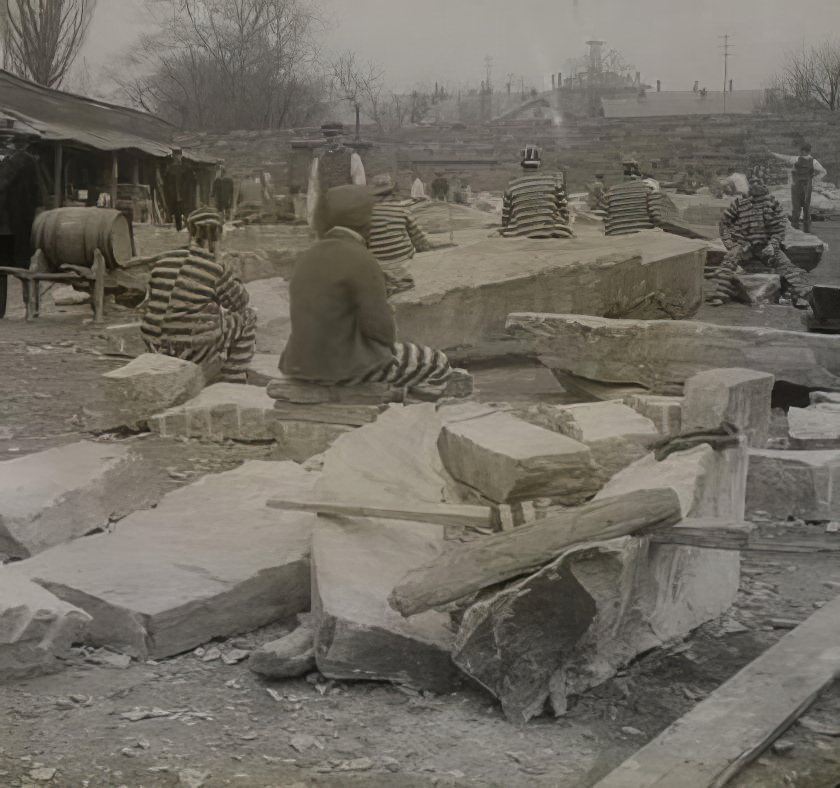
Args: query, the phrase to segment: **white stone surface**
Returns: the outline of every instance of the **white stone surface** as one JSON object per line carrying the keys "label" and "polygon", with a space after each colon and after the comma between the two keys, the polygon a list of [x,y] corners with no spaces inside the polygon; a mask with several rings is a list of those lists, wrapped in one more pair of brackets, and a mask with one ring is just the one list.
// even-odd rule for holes
{"label": "white stone surface", "polygon": [[111,325],[104,328],[102,336],[106,339],[107,352],[114,355],[124,356],[134,358],[148,352],[142,337],[140,322],[132,322],[132,323]]}
{"label": "white stone surface", "polygon": [[840,403],[826,402],[813,404],[807,408],[791,407],[788,411],[788,422],[791,447],[799,449],[819,449],[840,448]]}
{"label": "white stone surface", "polygon": [[111,515],[123,515],[153,502],[145,490],[132,484],[140,461],[125,444],[84,441],[0,462],[0,552],[15,557],[25,557],[106,526]]}
{"label": "white stone surface", "polygon": [[639,394],[625,397],[624,403],[652,421],[663,436],[671,436],[678,435],[681,431],[681,417],[683,401],[683,397]]}
{"label": "white stone surface", "polygon": [[184,652],[216,637],[226,637],[293,616],[310,608],[309,554],[314,515],[268,509],[266,499],[286,494],[297,498],[309,494],[317,476],[292,463],[250,461],[231,471],[209,476],[165,496],[156,509],[132,514],[117,525],[115,531],[61,545],[17,564],[9,571],[34,580],[63,600],[87,611],[92,617],[90,642],[136,656],[158,658]]}

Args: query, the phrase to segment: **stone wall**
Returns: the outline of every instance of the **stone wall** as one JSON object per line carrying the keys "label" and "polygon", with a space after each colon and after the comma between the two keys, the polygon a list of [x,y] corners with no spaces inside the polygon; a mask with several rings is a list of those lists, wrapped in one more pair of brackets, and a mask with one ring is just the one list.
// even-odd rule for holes
{"label": "stone wall", "polygon": [[[518,170],[519,152],[529,142],[542,147],[545,166],[566,170],[571,190],[582,190],[597,170],[604,172],[609,183],[621,179],[621,156],[637,156],[643,167],[666,179],[687,162],[701,164],[712,170],[734,166],[745,170],[751,158],[767,149],[794,154],[803,138],[812,144],[815,157],[828,169],[830,181],[840,181],[840,116],[802,114],[792,118],[772,115],[597,119],[565,119],[558,127],[543,123],[468,127],[417,127],[383,135],[368,127],[362,135],[376,144],[362,155],[369,175],[389,172],[407,187],[414,169],[428,182],[438,170],[465,178],[475,192],[483,190],[500,191]],[[297,135],[290,131],[276,132],[235,132],[225,135],[201,133],[182,136],[182,143],[223,159],[232,174],[249,174],[258,167],[271,172],[280,192],[290,186],[290,142]]]}

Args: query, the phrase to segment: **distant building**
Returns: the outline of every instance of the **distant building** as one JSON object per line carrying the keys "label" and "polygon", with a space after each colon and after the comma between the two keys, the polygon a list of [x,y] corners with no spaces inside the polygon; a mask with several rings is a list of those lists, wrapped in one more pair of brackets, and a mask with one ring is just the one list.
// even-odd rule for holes
{"label": "distant building", "polygon": [[764,99],[764,90],[738,90],[724,93],[720,91],[678,91],[644,92],[633,96],[601,99],[604,117],[609,118],[658,117],[699,115],[724,115],[724,94],[725,96],[725,114],[753,114]]}

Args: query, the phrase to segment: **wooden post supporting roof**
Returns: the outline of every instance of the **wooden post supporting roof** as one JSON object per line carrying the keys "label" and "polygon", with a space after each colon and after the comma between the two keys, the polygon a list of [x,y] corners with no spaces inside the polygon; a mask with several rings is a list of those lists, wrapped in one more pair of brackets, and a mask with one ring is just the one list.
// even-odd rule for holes
{"label": "wooden post supporting roof", "polygon": [[62,207],[63,199],[63,187],[64,189],[62,174],[63,176],[63,143],[57,142],[54,147],[54,187],[53,204],[54,208],[58,208]]}

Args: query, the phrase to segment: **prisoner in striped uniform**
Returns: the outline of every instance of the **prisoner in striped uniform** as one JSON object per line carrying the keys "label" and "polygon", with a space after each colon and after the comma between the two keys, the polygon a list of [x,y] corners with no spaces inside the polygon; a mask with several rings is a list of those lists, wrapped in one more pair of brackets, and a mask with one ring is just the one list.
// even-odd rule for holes
{"label": "prisoner in striped uniform", "polygon": [[718,305],[731,300],[733,293],[733,281],[738,273],[746,269],[770,269],[779,274],[786,289],[792,295],[794,304],[798,308],[808,308],[807,297],[811,290],[811,284],[805,272],[793,264],[782,249],[785,235],[785,218],[780,204],[770,193],[761,177],[755,174],[750,179],[749,194],[736,197],[722,215],[719,227],[722,241],[728,250],[720,266],[709,274],[710,285],[707,298],[711,305]]}
{"label": "prisoner in striped uniform", "polygon": [[605,199],[606,204],[605,235],[628,234],[660,226],[664,218],[665,206],[663,196],[655,180],[635,177],[631,180],[615,185],[608,190]]}
{"label": "prisoner in striped uniform", "polygon": [[255,351],[256,313],[248,307],[249,295],[244,287],[206,245],[215,250],[223,229],[222,217],[216,210],[203,208],[191,213],[187,221],[190,237],[190,248],[167,253],[157,262],[151,272],[145,311],[141,324],[141,332],[148,350],[211,367],[220,366],[222,379],[229,382],[246,382],[246,373]]}
{"label": "prisoner in striped uniform", "polygon": [[399,292],[410,289],[414,286],[414,279],[404,264],[418,253],[431,250],[432,246],[407,204],[393,197],[389,197],[378,203],[373,208],[368,248],[379,262],[386,279],[386,290],[389,297]]}
{"label": "prisoner in striped uniform", "polygon": [[385,278],[377,260],[366,247],[376,198],[373,188],[343,185],[327,192],[323,208],[327,230],[323,237],[298,258],[290,285],[291,334],[281,358],[280,369],[286,375],[313,383],[351,385],[367,382],[385,382],[397,387],[442,387],[453,374],[445,353],[426,347],[398,341],[393,309],[387,301]]}
{"label": "prisoner in striped uniform", "polygon": [[501,234],[505,237],[549,238],[568,238],[573,236],[563,176],[559,173],[548,173],[538,172],[540,165],[539,149],[529,144],[523,153],[521,165],[525,173],[509,183],[503,198]]}

